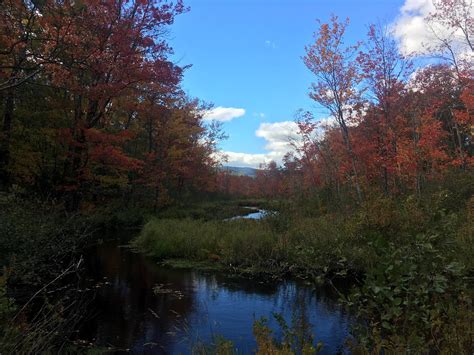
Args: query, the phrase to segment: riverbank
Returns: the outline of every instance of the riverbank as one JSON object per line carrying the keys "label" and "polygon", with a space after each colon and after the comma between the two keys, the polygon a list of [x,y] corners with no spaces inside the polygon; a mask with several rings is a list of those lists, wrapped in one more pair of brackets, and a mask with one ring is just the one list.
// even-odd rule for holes
{"label": "riverbank", "polygon": [[368,326],[353,330],[357,340],[356,349],[373,349],[380,347],[397,351],[429,351],[435,348],[450,352],[465,353],[472,345],[474,313],[471,306],[473,261],[472,263],[473,200],[467,200],[464,205],[453,204],[455,197],[445,193],[431,196],[429,201],[421,202],[409,197],[404,200],[377,198],[350,212],[326,213],[315,215],[304,215],[292,206],[274,216],[258,221],[213,221],[165,219],[153,219],[146,224],[138,238],[131,243],[133,247],[166,264],[183,267],[212,268],[243,275],[271,277],[297,276],[315,282],[323,280],[330,283],[335,278],[352,277],[356,284],[349,296],[341,300]]}

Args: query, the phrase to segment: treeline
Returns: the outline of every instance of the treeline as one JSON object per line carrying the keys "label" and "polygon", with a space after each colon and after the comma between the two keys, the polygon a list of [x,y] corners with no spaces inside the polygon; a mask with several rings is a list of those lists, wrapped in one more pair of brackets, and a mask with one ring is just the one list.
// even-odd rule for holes
{"label": "treeline", "polygon": [[[217,142],[224,137],[218,124],[206,124],[202,117],[210,106],[186,95],[180,86],[186,68],[171,62],[172,49],[166,40],[167,31],[176,16],[188,10],[180,0],[175,4],[159,1],[82,1],[78,2],[5,0],[0,10],[0,109],[2,117],[0,137],[0,185],[5,189],[14,189],[64,201],[68,210],[100,204],[117,197],[128,204],[137,201],[156,208],[196,192],[220,192],[227,195],[263,196],[291,196],[318,189],[341,201],[351,196],[360,203],[371,191],[380,191],[391,196],[409,192],[420,194],[427,184],[452,169],[467,171],[473,166],[473,119],[472,19],[465,1],[454,1],[455,12],[443,1],[436,1],[436,11],[426,19],[432,26],[437,42],[424,51],[446,60],[416,69],[412,58],[402,56],[394,39],[383,26],[370,26],[366,41],[350,45],[344,44],[348,23],[333,17],[329,23],[321,25],[303,59],[315,78],[309,96],[329,113],[324,125],[315,120],[310,112],[299,112],[297,119],[300,140],[293,142],[294,152],[285,156],[282,168],[272,163],[258,173],[256,179],[219,173],[215,152]],[[446,33],[435,33],[441,25]]]}
{"label": "treeline", "polygon": [[186,67],[171,62],[172,49],[167,41],[168,28],[177,16],[188,10],[180,0],[175,3],[164,1],[66,1],[4,0],[0,7],[0,110],[2,122],[0,136],[0,183],[3,188],[63,201],[70,211],[103,203],[112,198],[121,198],[126,202],[136,200],[156,208],[190,192],[214,190],[217,162],[213,157],[217,141],[223,136],[218,125],[204,122],[203,115],[210,106],[186,95],[180,86]]}

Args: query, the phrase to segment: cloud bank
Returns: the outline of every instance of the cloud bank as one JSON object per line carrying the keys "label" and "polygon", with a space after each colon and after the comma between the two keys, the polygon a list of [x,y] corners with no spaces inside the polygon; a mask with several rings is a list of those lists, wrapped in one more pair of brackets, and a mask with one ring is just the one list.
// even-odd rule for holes
{"label": "cloud bank", "polygon": [[221,153],[227,156],[227,160],[226,165],[235,166],[242,166],[258,168],[262,164],[266,164],[271,161],[275,161],[280,164],[284,155],[288,152],[293,150],[292,142],[298,142],[299,138],[297,134],[298,128],[297,124],[292,121],[282,121],[284,122],[268,123],[261,123],[259,127],[255,132],[256,136],[265,139],[266,143],[264,149],[268,152],[264,153],[254,154],[226,151]]}
{"label": "cloud bank", "polygon": [[[426,21],[426,17],[436,10],[432,0],[406,0],[400,9],[400,13],[398,17],[392,25],[393,32],[395,37],[399,42],[399,48],[401,53],[405,55],[414,54],[426,54],[426,47],[436,43],[437,39],[436,36],[456,42],[457,37],[462,37],[462,33],[453,33],[449,29],[445,28],[438,24],[430,24]],[[471,15],[474,15],[474,5],[471,10]],[[466,44],[458,43],[462,48]],[[464,51],[461,47],[459,52]]]}
{"label": "cloud bank", "polygon": [[282,121],[284,122],[268,123],[262,123],[256,132],[256,136],[265,139],[266,141],[265,149],[273,153],[277,153],[282,156],[289,151],[293,149],[291,143],[299,140],[299,136],[297,135],[298,127],[296,123],[292,121]]}
{"label": "cloud bank", "polygon": [[406,0],[404,4],[400,9],[400,14],[399,16],[393,25],[394,35],[399,41],[400,50],[405,56],[414,52],[423,52],[424,48],[423,45],[427,45],[433,42],[433,35],[429,28],[428,24],[425,20],[425,17],[429,15],[435,9],[431,0]]}

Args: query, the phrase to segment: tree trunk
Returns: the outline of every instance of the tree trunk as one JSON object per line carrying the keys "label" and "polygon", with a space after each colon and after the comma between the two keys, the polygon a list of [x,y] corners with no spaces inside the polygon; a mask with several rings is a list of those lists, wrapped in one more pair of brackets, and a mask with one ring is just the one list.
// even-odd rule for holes
{"label": "tree trunk", "polygon": [[82,175],[84,160],[85,144],[86,142],[84,129],[80,128],[73,134],[74,145],[70,151],[70,156],[67,161],[66,183],[70,189],[66,197],[66,209],[70,212],[74,212],[79,210],[82,197]]}
{"label": "tree trunk", "polygon": [[10,88],[7,92],[5,99],[2,131],[1,133],[0,156],[0,185],[7,189],[9,188],[11,182],[10,177],[9,167],[8,166],[10,162],[10,146],[12,126],[13,122],[14,106],[14,97],[15,95],[14,88]]}
{"label": "tree trunk", "polygon": [[418,200],[421,198],[422,182],[422,168],[420,160],[419,151],[419,139],[420,139],[418,131],[419,123],[416,117],[416,113],[412,113],[413,135],[413,139],[414,149],[416,156],[416,175],[415,182],[416,192]]}
{"label": "tree trunk", "polygon": [[156,213],[158,209],[159,195],[160,190],[158,184],[155,186],[153,206],[153,212],[155,212]]}
{"label": "tree trunk", "polygon": [[362,194],[359,182],[358,173],[356,165],[356,161],[352,146],[349,137],[349,133],[348,128],[345,123],[346,122],[342,122],[341,126],[343,135],[343,139],[346,145],[351,161],[352,170],[354,178],[354,184],[357,196],[358,203],[362,203]]}
{"label": "tree trunk", "polygon": [[461,165],[461,169],[465,170],[466,168],[466,164],[464,150],[463,144],[459,127],[454,116],[452,109],[450,109],[450,111],[454,127],[454,130],[456,134],[457,142],[459,146],[459,156],[461,160],[462,164]]}
{"label": "tree trunk", "polygon": [[74,119],[74,125],[71,132],[72,143],[69,149],[69,155],[65,161],[63,178],[66,189],[66,209],[70,212],[74,212],[79,209],[81,200],[81,178],[83,166],[83,156],[85,148],[86,139],[82,120],[84,114],[82,110],[82,95],[75,96]]}

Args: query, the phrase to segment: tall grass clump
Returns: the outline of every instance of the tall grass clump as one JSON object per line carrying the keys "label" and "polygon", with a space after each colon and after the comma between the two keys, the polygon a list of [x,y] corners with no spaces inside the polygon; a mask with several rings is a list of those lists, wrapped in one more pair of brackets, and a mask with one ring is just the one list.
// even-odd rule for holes
{"label": "tall grass clump", "polygon": [[207,221],[188,219],[152,219],[144,227],[139,237],[132,242],[132,246],[159,260],[170,259],[185,259],[195,261],[205,261],[214,262],[226,267],[235,268],[248,268],[263,269],[269,266],[276,267],[281,259],[282,250],[279,236],[273,232],[266,224],[251,220]]}

